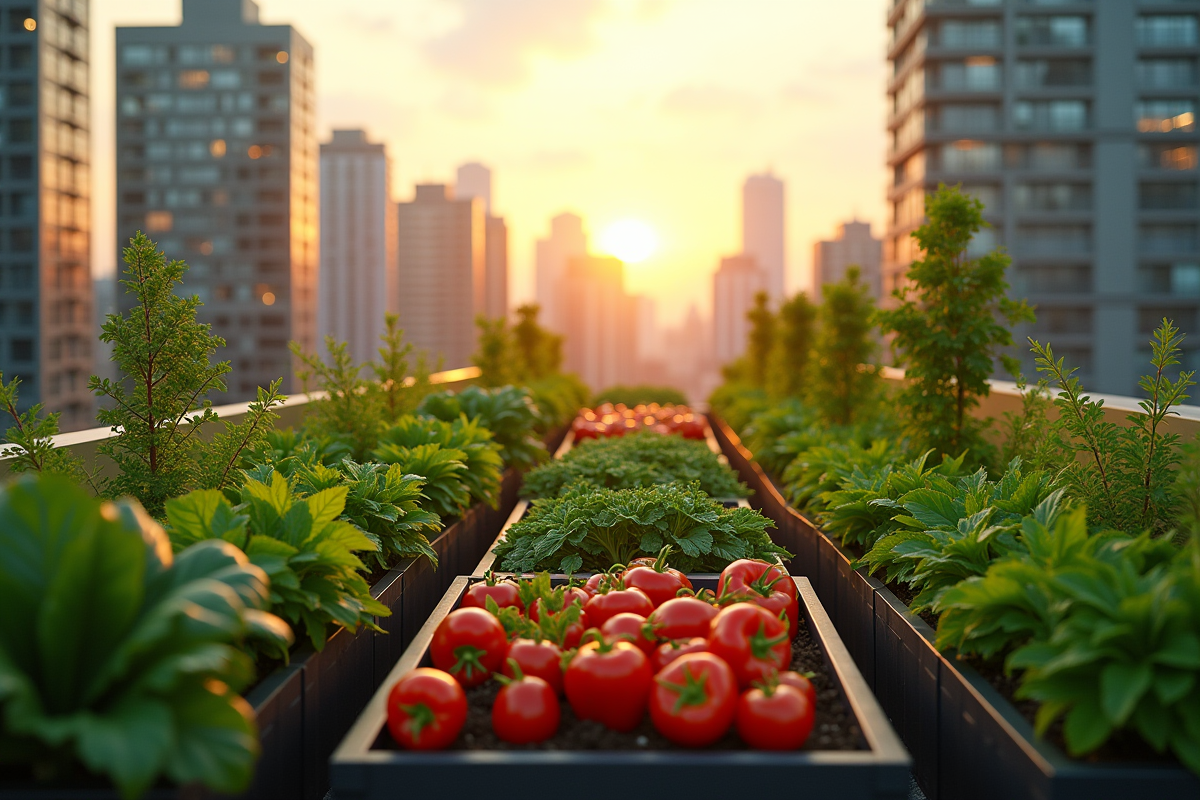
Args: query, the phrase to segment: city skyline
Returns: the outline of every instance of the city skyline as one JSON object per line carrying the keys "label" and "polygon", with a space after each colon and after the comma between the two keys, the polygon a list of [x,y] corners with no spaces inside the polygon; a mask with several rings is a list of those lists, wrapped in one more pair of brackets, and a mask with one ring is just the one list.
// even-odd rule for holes
{"label": "city skyline", "polygon": [[[659,253],[628,270],[629,291],[654,296],[664,323],[680,323],[691,304],[711,314],[710,277],[719,255],[740,250],[739,189],[747,176],[769,170],[795,188],[788,197],[788,293],[806,285],[813,242],[853,213],[877,223],[882,221],[884,174],[883,58],[885,1],[848,3],[838,10],[783,8],[773,3],[738,4],[737,25],[729,29],[729,3],[594,2],[548,13],[543,2],[522,0],[509,6],[515,18],[496,29],[494,48],[472,61],[464,55],[466,40],[492,19],[483,3],[416,2],[401,11],[360,2],[331,8],[306,0],[260,3],[263,22],[291,24],[315,46],[318,139],[326,142],[333,128],[363,127],[393,155],[393,200],[409,198],[416,183],[455,183],[455,168],[467,161],[481,161],[498,174],[494,202],[508,222],[512,306],[534,298],[534,243],[550,218],[568,209],[585,217],[597,242],[610,224],[625,218],[643,219],[660,237]],[[113,112],[102,99],[111,92],[113,63],[111,25],[178,24],[179,0],[113,0],[93,9],[95,158],[101,162],[112,149]],[[103,200],[113,194],[111,166],[98,162],[95,178],[95,273],[112,272],[116,249]],[[743,62],[717,69],[704,49],[732,35]],[[384,65],[407,76],[394,91],[361,81]],[[770,118],[771,131],[740,123]],[[852,44],[833,48],[824,34]],[[839,121],[854,118],[852,129],[838,131]],[[463,97],[479,105],[472,113]],[[571,92],[569,81],[587,91]]]}

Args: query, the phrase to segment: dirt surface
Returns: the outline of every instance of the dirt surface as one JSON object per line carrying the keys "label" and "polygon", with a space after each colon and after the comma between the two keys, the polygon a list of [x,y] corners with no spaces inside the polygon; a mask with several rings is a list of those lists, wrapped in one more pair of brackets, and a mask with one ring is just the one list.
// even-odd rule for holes
{"label": "dirt surface", "polygon": [[[449,749],[460,750],[539,750],[562,751],[597,750],[680,750],[685,749],[671,743],[655,730],[647,715],[638,728],[628,733],[613,732],[597,722],[577,719],[564,697],[558,734],[549,741],[534,745],[512,745],[501,741],[494,735],[491,725],[491,708],[499,687],[494,680],[467,691],[469,709],[467,722],[456,743]],[[803,619],[793,646],[791,669],[803,673],[812,672],[818,698],[815,725],[803,750],[866,750],[860,730],[824,662],[820,646],[811,638]],[[706,750],[748,750],[732,729],[724,738]],[[397,749],[385,729],[375,746],[387,749]]]}

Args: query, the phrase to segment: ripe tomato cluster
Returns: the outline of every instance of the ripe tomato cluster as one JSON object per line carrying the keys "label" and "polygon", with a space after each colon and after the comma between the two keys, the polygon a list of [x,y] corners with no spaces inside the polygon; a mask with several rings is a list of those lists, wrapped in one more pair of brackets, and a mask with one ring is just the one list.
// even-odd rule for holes
{"label": "ripe tomato cluster", "polygon": [[429,649],[435,669],[415,669],[393,686],[388,703],[388,725],[396,742],[408,749],[438,749],[452,744],[465,722],[467,705],[465,690],[492,678],[503,684],[492,706],[492,727],[500,740],[519,744],[544,741],[556,735],[564,696],[576,716],[624,733],[636,729],[647,715],[658,732],[680,746],[701,747],[713,744],[733,728],[744,742],[757,749],[791,750],[803,745],[813,726],[817,693],[807,677],[788,670],[799,613],[796,585],[778,566],[754,560],[736,560],[721,573],[717,592],[694,592],[687,576],[665,565],[665,552],[657,559],[646,559],[589,579],[585,585],[552,586],[548,574],[519,581],[493,579],[471,586],[459,607],[438,626]]}
{"label": "ripe tomato cluster", "polygon": [[680,434],[685,438],[702,440],[707,436],[703,416],[682,405],[671,405],[661,406],[656,403],[629,408],[623,404],[614,405],[606,403],[594,409],[584,409],[575,420],[572,427],[576,440],[624,435],[633,432],[649,430],[664,434]]}

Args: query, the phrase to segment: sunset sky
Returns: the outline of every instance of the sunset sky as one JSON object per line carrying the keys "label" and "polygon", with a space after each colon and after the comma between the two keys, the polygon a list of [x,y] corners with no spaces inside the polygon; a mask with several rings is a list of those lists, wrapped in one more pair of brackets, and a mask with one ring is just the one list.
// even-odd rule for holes
{"label": "sunset sky", "polygon": [[[316,50],[319,132],[324,141],[332,128],[363,127],[389,147],[395,199],[410,200],[415,182],[452,182],[456,165],[475,159],[493,168],[495,209],[509,224],[511,293],[516,303],[533,297],[533,240],[548,233],[548,218],[566,209],[583,215],[594,244],[612,223],[631,218],[652,227],[660,242],[654,255],[629,269],[631,289],[656,297],[661,321],[674,322],[695,302],[707,312],[717,260],[740,246],[740,187],[745,175],[770,169],[786,181],[789,288],[808,285],[813,241],[831,235],[836,224],[856,214],[879,227],[884,220],[885,0],[378,0],[260,0],[263,23],[293,23]],[[181,0],[93,0],[94,270],[101,275],[114,269],[113,25],[178,24]]]}

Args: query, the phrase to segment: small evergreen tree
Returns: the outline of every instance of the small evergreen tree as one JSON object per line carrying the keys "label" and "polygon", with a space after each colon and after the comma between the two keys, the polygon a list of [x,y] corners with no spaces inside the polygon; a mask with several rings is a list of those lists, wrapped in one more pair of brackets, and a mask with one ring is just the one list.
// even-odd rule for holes
{"label": "small evergreen tree", "polygon": [[421,399],[414,390],[420,381],[428,382],[428,371],[423,371],[424,359],[418,359],[418,370],[411,384],[409,380],[409,359],[413,350],[413,345],[404,341],[404,332],[399,326],[399,316],[388,312],[385,316],[385,331],[380,337],[382,345],[378,350],[380,360],[369,365],[375,376],[376,382],[372,389],[379,393],[380,405],[389,423],[394,422],[401,416],[412,412]]}
{"label": "small evergreen tree", "polygon": [[859,279],[860,273],[858,267],[851,267],[843,281],[822,286],[823,302],[818,311],[819,323],[809,374],[808,399],[827,422],[839,425],[849,425],[859,420],[862,408],[873,400],[877,389],[877,376],[871,361],[876,346],[872,334],[874,305],[867,288]]}
{"label": "small evergreen tree", "polygon": [[781,306],[778,315],[778,335],[772,353],[768,371],[767,387],[771,396],[776,399],[801,396],[804,391],[807,368],[813,344],[813,333],[817,316],[817,307],[812,304],[805,293],[800,292]]}
{"label": "small evergreen tree", "polygon": [[[1008,300],[1004,276],[1011,259],[998,250],[973,260],[966,255],[971,238],[984,226],[981,201],[943,185],[926,202],[927,223],[912,233],[926,257],[913,262],[907,273],[907,283],[893,294],[899,306],[877,314],[883,332],[892,334],[897,363],[906,368],[906,386],[898,395],[913,444],[942,453],[955,454],[971,448],[979,456],[986,447],[980,434],[983,424],[968,414],[990,390],[987,382],[1001,349],[1013,344],[1009,325],[1034,319],[1032,309],[1023,301]],[[1017,371],[1014,359],[1002,357],[1010,372]]]}
{"label": "small evergreen tree", "polygon": [[477,315],[475,322],[479,331],[477,352],[472,356],[473,364],[481,369],[480,384],[489,387],[498,387],[512,384],[518,380],[519,365],[515,363],[515,347],[512,334],[504,317],[490,319],[482,315]]}
{"label": "small evergreen tree", "polygon": [[10,457],[9,468],[12,473],[19,474],[30,472],[42,474],[63,474],[80,483],[92,483],[92,477],[85,472],[82,460],[71,454],[69,450],[54,447],[53,437],[59,433],[59,412],[42,415],[43,404],[39,403],[23,412],[19,411],[19,378],[15,377],[6,385],[0,372],[0,409],[10,417],[12,421],[5,434],[5,443],[12,448],[0,448],[0,452],[7,450]]}
{"label": "small evergreen tree", "polygon": [[149,238],[139,231],[123,252],[126,278],[120,282],[138,301],[127,315],[109,314],[99,339],[113,345],[113,358],[124,377],[117,381],[91,377],[88,389],[112,403],[98,412],[97,421],[113,428],[115,435],[101,442],[96,451],[116,462],[121,472],[104,490],[112,496],[133,495],[152,515],[161,516],[165,501],[195,488],[222,488],[237,480],[236,465],[243,451],[259,445],[276,416],[270,409],[281,401],[278,380],[265,390],[261,388],[244,424],[226,424],[224,433],[207,442],[199,434],[202,425],[219,419],[207,395],[226,390],[223,378],[230,370],[229,362],[210,360],[225,340],[210,334],[210,326],[196,322],[196,310],[201,304],[196,296],[182,298],[172,292],[188,267],[183,261],[168,261]]}
{"label": "small evergreen tree", "polygon": [[771,311],[769,295],[764,291],[759,291],[754,298],[754,305],[746,314],[751,326],[747,339],[746,360],[747,377],[756,387],[765,388],[770,358],[775,345],[776,335],[776,315]]}
{"label": "small evergreen tree", "polygon": [[563,354],[563,336],[552,333],[540,325],[538,321],[540,306],[536,304],[526,304],[516,308],[517,321],[511,330],[513,342],[521,365],[521,379],[526,380],[539,380],[558,373],[562,370]]}
{"label": "small evergreen tree", "polygon": [[377,446],[379,437],[385,425],[377,393],[372,390],[372,382],[364,376],[363,364],[356,363],[345,342],[339,342],[332,336],[326,336],[325,343],[329,356],[324,361],[316,354],[305,353],[299,343],[294,341],[289,344],[291,350],[304,366],[297,373],[305,392],[325,391],[325,398],[312,398],[305,424],[315,435],[329,437],[343,442],[351,448],[355,460],[361,461]]}

